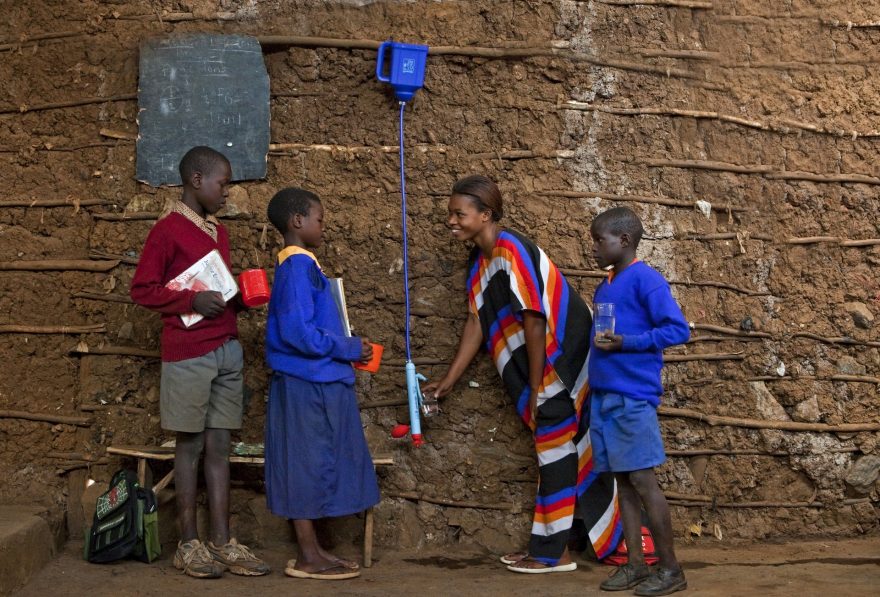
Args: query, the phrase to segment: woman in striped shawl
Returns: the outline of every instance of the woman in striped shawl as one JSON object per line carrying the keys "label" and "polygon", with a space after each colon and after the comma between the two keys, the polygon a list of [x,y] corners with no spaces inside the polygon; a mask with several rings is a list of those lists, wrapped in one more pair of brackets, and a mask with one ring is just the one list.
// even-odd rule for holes
{"label": "woman in striped shawl", "polygon": [[504,229],[499,223],[503,214],[502,197],[496,184],[485,176],[475,175],[460,180],[454,185],[448,207],[447,225],[455,239],[475,243],[469,262],[468,287],[469,313],[456,355],[443,379],[424,388],[436,397],[447,395],[482,346],[488,350],[524,424],[533,432],[539,467],[539,484],[528,551],[501,557],[511,571],[527,573],[561,572],[577,569],[566,547],[577,507],[599,559],[612,552],[621,536],[614,483],[610,476],[593,474],[589,431],[587,364],[591,315],[586,304],[539,247],[517,232]]}

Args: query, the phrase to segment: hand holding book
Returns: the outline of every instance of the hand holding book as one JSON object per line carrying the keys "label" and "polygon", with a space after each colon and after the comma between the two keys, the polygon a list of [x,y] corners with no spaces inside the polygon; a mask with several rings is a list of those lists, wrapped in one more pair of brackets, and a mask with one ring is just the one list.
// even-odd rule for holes
{"label": "hand holding book", "polygon": [[193,301],[192,306],[194,311],[209,319],[221,315],[225,309],[226,303],[221,293],[217,291],[206,290],[197,293]]}

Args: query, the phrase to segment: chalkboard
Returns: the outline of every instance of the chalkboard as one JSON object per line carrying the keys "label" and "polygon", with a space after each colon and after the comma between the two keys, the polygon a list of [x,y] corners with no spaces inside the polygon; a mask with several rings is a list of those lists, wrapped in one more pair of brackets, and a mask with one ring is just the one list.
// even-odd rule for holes
{"label": "chalkboard", "polygon": [[195,34],[147,41],[141,45],[138,100],[139,105],[136,179],[154,186],[165,184],[181,184],[178,168],[181,157],[193,146],[205,145],[222,152],[231,161],[233,180],[259,179],[266,176],[266,158],[269,146],[269,80],[259,42],[253,37],[237,35]]}

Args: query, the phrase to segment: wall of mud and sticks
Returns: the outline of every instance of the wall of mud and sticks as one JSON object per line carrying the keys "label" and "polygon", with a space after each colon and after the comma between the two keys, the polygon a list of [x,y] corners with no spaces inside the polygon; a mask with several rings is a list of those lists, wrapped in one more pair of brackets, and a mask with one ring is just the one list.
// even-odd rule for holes
{"label": "wall of mud and sticks", "polygon": [[[452,240],[444,225],[449,186],[461,175],[480,172],[497,179],[506,197],[506,225],[532,236],[587,300],[602,275],[589,258],[588,227],[596,213],[619,204],[636,209],[647,227],[639,256],[664,273],[694,330],[690,343],[667,351],[661,426],[670,458],[658,473],[671,504],[678,537],[728,541],[799,535],[838,536],[877,532],[880,353],[880,226],[878,216],[880,125],[880,23],[874,22],[880,2],[717,0],[552,0],[506,1],[55,0],[41,3],[5,3],[0,42],[0,345],[0,503],[38,503],[66,515],[71,534],[80,532],[79,503],[87,478],[103,483],[123,461],[104,452],[111,445],[157,445],[171,439],[158,425],[159,318],[129,302],[128,286],[148,229],[179,195],[178,188],[153,188],[135,180],[139,45],[147,38],[192,32],[249,34],[261,40],[271,83],[271,142],[267,178],[235,184],[222,219],[230,231],[234,268],[270,267],[281,240],[266,224],[265,206],[275,190],[292,183],[317,191],[327,207],[326,243],[318,255],[328,274],[344,277],[353,328],[386,346],[383,366],[376,375],[358,372],[357,389],[366,436],[374,453],[392,454],[396,465],[379,469],[383,500],[376,510],[378,543],[408,547],[459,542],[501,549],[520,546],[528,533],[536,476],[532,446],[486,354],[479,357],[424,431],[428,441],[420,450],[389,438],[390,427],[405,420],[404,311],[395,99],[374,77],[377,43],[388,38],[431,45],[425,85],[406,112],[413,351],[421,371],[436,379],[451,359],[466,312],[464,281],[467,248]],[[236,442],[262,442],[267,382],[262,346],[264,309],[241,315],[240,332],[246,351],[247,413]],[[241,539],[257,544],[287,533],[265,510],[260,470],[233,465],[232,524]],[[355,540],[357,520],[336,526],[337,537]]]}

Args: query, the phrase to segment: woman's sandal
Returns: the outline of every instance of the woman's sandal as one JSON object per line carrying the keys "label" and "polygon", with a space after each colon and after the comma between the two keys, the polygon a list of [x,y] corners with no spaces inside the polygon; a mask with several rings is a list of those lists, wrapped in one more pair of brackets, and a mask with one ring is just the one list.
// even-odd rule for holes
{"label": "woman's sandal", "polygon": [[[530,556],[527,556],[518,562],[507,566],[507,569],[514,572],[529,574],[537,574],[573,571],[577,569],[577,564],[574,562],[552,566],[544,563]],[[540,567],[530,567],[521,565],[527,562],[540,564]]]}
{"label": "woman's sandal", "polygon": [[528,557],[528,553],[524,552],[515,552],[503,555],[500,558],[501,563],[508,565],[516,564],[517,563]]}

